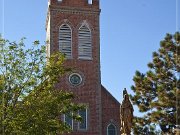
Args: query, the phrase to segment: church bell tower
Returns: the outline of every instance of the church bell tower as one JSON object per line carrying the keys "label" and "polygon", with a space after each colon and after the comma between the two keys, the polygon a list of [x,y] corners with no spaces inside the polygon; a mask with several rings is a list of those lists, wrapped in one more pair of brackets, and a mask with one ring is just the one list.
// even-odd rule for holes
{"label": "church bell tower", "polygon": [[[73,72],[66,75],[62,78],[58,86],[64,90],[73,92],[75,96],[77,96],[76,102],[86,105],[87,107],[86,111],[79,112],[83,119],[83,122],[79,123],[75,121],[68,120],[69,123],[73,130],[72,135],[102,135],[102,121],[101,92],[101,88],[100,65],[100,42],[99,19],[100,12],[99,5],[99,0],[49,0],[48,5],[48,10],[46,22],[46,36],[49,43],[47,46],[47,55],[50,56],[53,52],[58,51],[64,53],[66,58],[65,65],[72,68]],[[68,119],[64,118],[65,122]]]}

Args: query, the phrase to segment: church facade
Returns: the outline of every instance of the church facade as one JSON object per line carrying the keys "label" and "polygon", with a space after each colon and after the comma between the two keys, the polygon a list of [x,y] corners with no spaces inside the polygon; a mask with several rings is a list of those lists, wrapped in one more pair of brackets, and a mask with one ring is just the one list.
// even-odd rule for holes
{"label": "church facade", "polygon": [[49,42],[47,45],[47,55],[50,56],[54,51],[59,51],[65,54],[66,58],[65,65],[74,68],[72,72],[62,77],[58,86],[64,90],[70,91],[74,93],[74,95],[78,97],[75,102],[77,103],[84,104],[87,108],[84,110],[77,112],[82,116],[83,120],[82,122],[78,122],[74,121],[66,116],[63,117],[64,122],[70,125],[73,131],[70,135],[120,135],[120,104],[106,89],[101,83],[100,60],[100,34],[99,19],[100,15],[99,0],[49,0],[48,5],[48,10],[46,22],[46,29],[47,39]]}

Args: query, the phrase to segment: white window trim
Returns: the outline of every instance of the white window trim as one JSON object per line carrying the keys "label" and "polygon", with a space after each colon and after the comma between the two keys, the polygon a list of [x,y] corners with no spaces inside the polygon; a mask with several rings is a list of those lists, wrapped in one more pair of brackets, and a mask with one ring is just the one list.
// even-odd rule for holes
{"label": "white window trim", "polygon": [[108,129],[110,125],[113,125],[115,128],[115,135],[117,135],[117,128],[113,123],[109,123],[111,124],[108,124],[107,129],[107,135],[110,135],[108,133]]}
{"label": "white window trim", "polygon": [[[64,119],[64,123],[66,123],[66,119],[65,118],[66,118],[66,114],[64,114]],[[71,128],[73,131],[73,117],[72,120],[72,124]]]}
{"label": "white window trim", "polygon": [[[87,125],[88,126],[87,122],[88,123],[87,119],[88,120],[87,116],[88,118],[88,112],[86,107],[85,111],[86,109],[86,129],[81,129],[80,126],[80,122],[78,122],[78,130],[84,131],[82,130],[86,131],[88,129]],[[78,112],[79,114],[79,111]]]}
{"label": "white window trim", "polygon": [[[58,37],[60,38],[60,30],[63,25],[67,25],[70,29],[71,35],[71,39],[70,37],[71,41],[71,45],[70,43],[71,50],[71,54],[70,55],[72,56],[66,58],[68,59],[72,59],[73,58],[72,53],[73,48],[72,47],[72,41],[73,43],[72,38],[72,29],[69,24],[65,23],[63,23],[59,28],[59,33]],[[60,42],[58,38],[59,52],[60,50]]]}

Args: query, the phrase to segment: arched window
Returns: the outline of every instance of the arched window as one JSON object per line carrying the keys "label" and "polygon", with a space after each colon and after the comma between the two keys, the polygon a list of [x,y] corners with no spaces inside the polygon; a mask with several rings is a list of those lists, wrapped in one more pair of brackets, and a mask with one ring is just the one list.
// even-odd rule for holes
{"label": "arched window", "polygon": [[69,25],[65,24],[61,25],[61,26],[59,30],[59,48],[60,52],[64,53],[66,56],[66,58],[72,58],[72,36],[71,38],[72,34],[71,29]]}
{"label": "arched window", "polygon": [[78,37],[78,58],[80,59],[84,59],[91,60],[92,58],[92,43],[91,32],[89,28],[88,28],[86,24],[84,24],[79,28]]}
{"label": "arched window", "polygon": [[111,124],[109,124],[107,128],[107,135],[117,135],[117,133],[115,125]]}

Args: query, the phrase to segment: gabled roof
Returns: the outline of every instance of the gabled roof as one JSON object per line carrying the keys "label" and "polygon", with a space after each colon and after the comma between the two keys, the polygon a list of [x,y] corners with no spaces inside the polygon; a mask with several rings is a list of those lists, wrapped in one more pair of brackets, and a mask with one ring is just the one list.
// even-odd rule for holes
{"label": "gabled roof", "polygon": [[[108,96],[108,98],[112,98],[110,99],[112,100],[116,103],[120,105],[120,102],[107,90],[101,83],[101,90],[102,94],[104,94]],[[101,99],[102,101],[103,96]]]}

